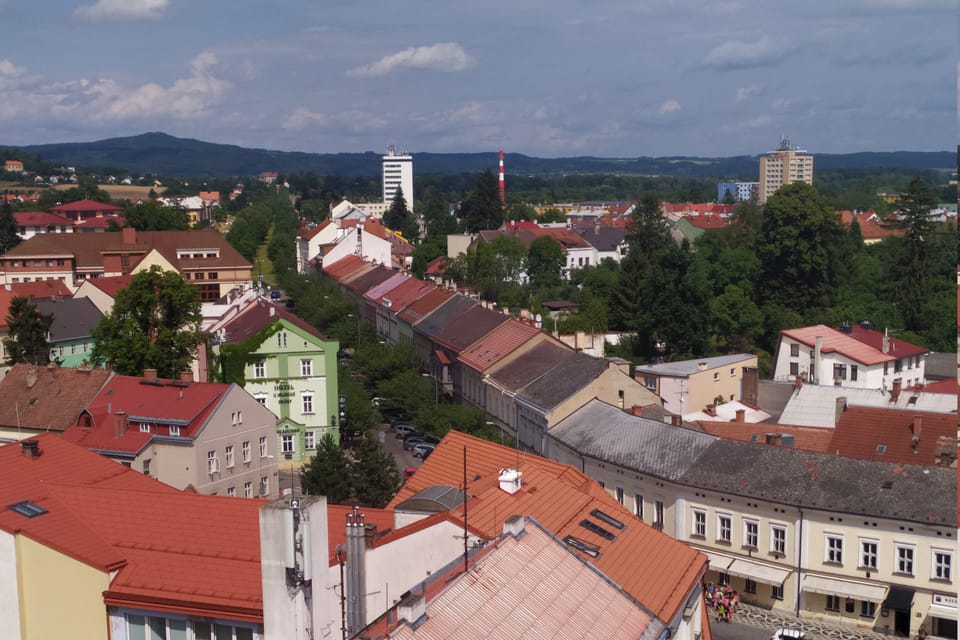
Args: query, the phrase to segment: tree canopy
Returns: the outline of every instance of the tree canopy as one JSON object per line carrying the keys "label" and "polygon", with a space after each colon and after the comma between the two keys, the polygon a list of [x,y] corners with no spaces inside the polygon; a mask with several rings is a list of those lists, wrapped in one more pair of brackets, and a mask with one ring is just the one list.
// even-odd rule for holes
{"label": "tree canopy", "polygon": [[383,215],[383,222],[385,226],[394,231],[400,232],[408,241],[415,242],[419,237],[419,228],[413,214],[408,210],[402,189],[398,185],[389,210]]}
{"label": "tree canopy", "polygon": [[7,363],[11,365],[22,363],[38,365],[47,365],[50,360],[49,330],[53,320],[53,314],[42,314],[27,297],[15,296],[10,302],[9,315],[6,319],[9,337],[4,339],[4,344],[7,354]]}
{"label": "tree canopy", "polygon": [[475,187],[460,204],[458,216],[464,225],[467,232],[474,233],[481,230],[498,228],[502,225],[504,218],[504,208],[500,200],[497,179],[489,169],[480,176]]}
{"label": "tree canopy", "polygon": [[203,338],[199,328],[201,319],[200,298],[197,289],[185,282],[179,273],[162,270],[155,265],[148,270],[136,274],[128,287],[118,293],[111,313],[103,318],[93,332],[95,343],[91,358],[95,361],[108,363],[121,375],[142,375],[145,369],[156,369],[159,377],[174,378],[189,369]]}
{"label": "tree canopy", "polygon": [[15,246],[20,243],[21,239],[18,233],[18,227],[14,216],[13,209],[9,202],[4,202],[0,209],[0,254],[4,253]]}
{"label": "tree canopy", "polygon": [[312,494],[325,496],[330,504],[358,504],[369,507],[381,508],[387,504],[400,486],[400,475],[393,457],[373,438],[364,437],[348,457],[339,447],[328,432],[321,440],[315,455],[301,472],[301,483],[305,491]]}

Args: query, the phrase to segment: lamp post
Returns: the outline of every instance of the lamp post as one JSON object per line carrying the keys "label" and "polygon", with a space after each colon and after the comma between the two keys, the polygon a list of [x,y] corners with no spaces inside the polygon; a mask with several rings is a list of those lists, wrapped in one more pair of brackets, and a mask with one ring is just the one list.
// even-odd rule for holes
{"label": "lamp post", "polygon": [[435,389],[435,405],[439,405],[439,400],[438,383],[437,379],[430,374],[426,373],[421,373],[421,376],[429,378],[433,378]]}
{"label": "lamp post", "polygon": [[360,344],[360,318],[359,314],[354,314],[350,313],[352,314],[347,314],[347,317],[356,318],[357,322],[357,340],[356,347],[359,348]]}
{"label": "lamp post", "polygon": [[500,431],[500,435],[501,445],[505,444],[504,443],[504,439],[503,428],[502,424],[497,423],[489,421],[485,421],[484,425],[497,426],[498,426]]}

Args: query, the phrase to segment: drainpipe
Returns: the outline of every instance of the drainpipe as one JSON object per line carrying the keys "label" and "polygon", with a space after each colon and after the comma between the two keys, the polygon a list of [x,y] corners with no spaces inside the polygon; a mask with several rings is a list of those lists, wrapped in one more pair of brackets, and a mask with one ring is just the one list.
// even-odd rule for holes
{"label": "drainpipe", "polygon": [[802,509],[798,509],[800,516],[800,521],[798,531],[798,544],[796,566],[796,574],[797,578],[795,606],[795,614],[798,619],[800,618],[800,605],[801,583],[801,566],[803,542],[803,526],[804,518]]}

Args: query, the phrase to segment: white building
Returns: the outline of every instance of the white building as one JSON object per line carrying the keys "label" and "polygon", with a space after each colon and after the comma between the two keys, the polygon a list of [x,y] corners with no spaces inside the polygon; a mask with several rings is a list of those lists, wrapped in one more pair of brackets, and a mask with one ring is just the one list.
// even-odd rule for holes
{"label": "white building", "polygon": [[388,206],[392,203],[398,187],[402,189],[407,209],[413,213],[413,155],[402,151],[398,152],[393,145],[388,147],[386,155],[382,159],[382,190],[384,203]]}

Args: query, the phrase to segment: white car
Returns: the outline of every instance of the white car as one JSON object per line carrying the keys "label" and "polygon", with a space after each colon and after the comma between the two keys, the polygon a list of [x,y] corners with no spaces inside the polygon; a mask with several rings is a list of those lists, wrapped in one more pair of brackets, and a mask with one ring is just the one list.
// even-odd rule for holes
{"label": "white car", "polygon": [[782,628],[775,631],[769,640],[805,640],[806,635],[803,631],[796,629]]}

